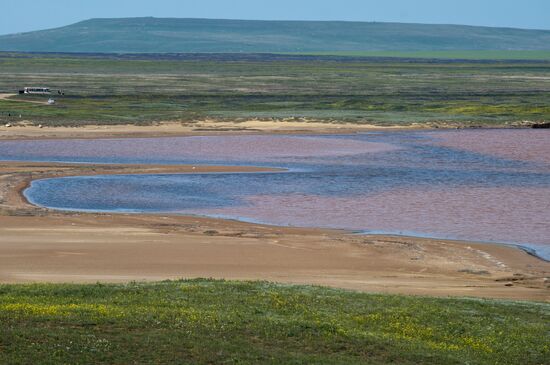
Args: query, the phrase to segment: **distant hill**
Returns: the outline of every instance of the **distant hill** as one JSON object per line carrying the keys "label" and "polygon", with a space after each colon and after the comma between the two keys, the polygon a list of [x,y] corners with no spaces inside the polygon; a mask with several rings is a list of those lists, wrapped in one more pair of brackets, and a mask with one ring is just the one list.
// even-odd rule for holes
{"label": "distant hill", "polygon": [[54,29],[0,36],[0,51],[57,52],[155,53],[218,52],[222,53],[253,52],[290,53],[376,51],[435,51],[484,50],[550,50],[550,31],[449,25],[405,24],[401,23],[294,21],[259,21],[161,18],[122,18],[118,19],[93,19]]}

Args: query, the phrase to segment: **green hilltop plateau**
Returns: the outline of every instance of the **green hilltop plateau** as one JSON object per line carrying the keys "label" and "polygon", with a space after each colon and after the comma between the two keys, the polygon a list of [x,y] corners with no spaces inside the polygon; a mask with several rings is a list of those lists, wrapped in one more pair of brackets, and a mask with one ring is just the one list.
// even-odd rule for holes
{"label": "green hilltop plateau", "polygon": [[269,21],[155,18],[92,19],[59,28],[0,36],[0,51],[45,52],[150,53],[289,53],[334,52],[399,51],[474,51],[478,50],[511,51],[531,51],[550,50],[550,31],[468,26],[364,22],[320,21]]}

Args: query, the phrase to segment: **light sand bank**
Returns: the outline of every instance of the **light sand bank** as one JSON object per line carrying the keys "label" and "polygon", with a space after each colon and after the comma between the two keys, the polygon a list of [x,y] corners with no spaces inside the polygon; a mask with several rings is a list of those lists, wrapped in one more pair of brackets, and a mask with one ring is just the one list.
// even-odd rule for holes
{"label": "light sand bank", "polygon": [[274,121],[250,120],[234,122],[230,121],[203,120],[192,122],[164,122],[153,125],[138,126],[134,125],[86,125],[78,127],[38,127],[27,121],[20,121],[9,128],[2,124],[0,126],[0,140],[29,139],[91,138],[159,137],[202,135],[261,134],[267,133],[276,134],[344,134],[374,131],[424,129],[427,127],[418,125],[407,127],[384,127],[367,124],[340,123],[278,120]]}

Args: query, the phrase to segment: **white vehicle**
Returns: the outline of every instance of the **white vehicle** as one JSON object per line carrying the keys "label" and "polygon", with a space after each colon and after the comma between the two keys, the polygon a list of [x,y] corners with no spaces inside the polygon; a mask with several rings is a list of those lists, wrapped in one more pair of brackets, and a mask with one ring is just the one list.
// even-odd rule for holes
{"label": "white vehicle", "polygon": [[48,88],[38,87],[25,87],[24,90],[24,94],[50,94],[51,92],[52,91]]}

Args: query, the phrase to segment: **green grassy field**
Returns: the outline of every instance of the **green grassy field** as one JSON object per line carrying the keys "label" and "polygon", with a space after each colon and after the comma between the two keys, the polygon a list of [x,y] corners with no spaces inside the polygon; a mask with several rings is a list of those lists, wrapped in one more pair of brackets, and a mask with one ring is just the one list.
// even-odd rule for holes
{"label": "green grassy field", "polygon": [[203,55],[172,59],[151,55],[130,59],[113,56],[39,55],[0,53],[0,92],[14,92],[25,86],[45,86],[66,91],[64,97],[55,96],[57,105],[47,106],[0,99],[0,121],[15,123],[21,119],[48,125],[117,124],[124,123],[143,124],[166,120],[191,121],[208,118],[225,119],[260,118],[264,119],[303,118],[322,121],[340,121],[386,125],[406,125],[417,122],[452,123],[459,125],[503,125],[527,120],[537,122],[550,120],[550,62],[474,61],[438,61],[376,60],[365,58],[343,58],[296,56],[291,57],[268,55],[243,56]]}
{"label": "green grassy field", "polygon": [[233,282],[206,280],[193,280],[144,284],[134,283],[123,285],[0,285],[0,364],[127,364],[131,363],[246,364],[269,363],[302,364],[318,363],[323,364],[545,364],[549,358],[550,304],[467,299],[444,299],[370,294],[308,286],[285,286],[259,282]]}

